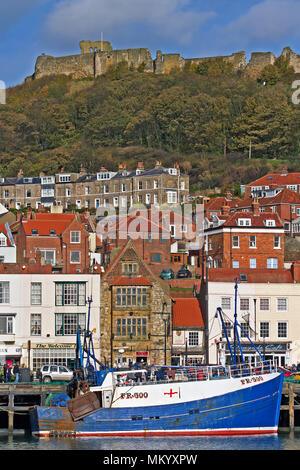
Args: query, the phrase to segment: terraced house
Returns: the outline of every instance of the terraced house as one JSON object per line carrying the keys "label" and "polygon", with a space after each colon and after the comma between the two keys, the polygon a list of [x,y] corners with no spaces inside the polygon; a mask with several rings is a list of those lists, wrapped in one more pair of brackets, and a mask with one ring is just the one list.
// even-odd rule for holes
{"label": "terraced house", "polygon": [[0,178],[0,202],[8,209],[13,208],[30,207],[36,209],[41,205],[46,207],[55,204],[63,206],[65,208],[90,209],[109,206],[126,208],[135,203],[142,203],[146,205],[157,204],[169,204],[184,203],[188,201],[189,187],[189,176],[181,173],[178,163],[171,168],[165,168],[157,161],[155,168],[146,170],[142,162],[139,162],[135,170],[127,170],[125,164],[121,164],[118,171],[108,171],[103,167],[95,174],[90,174],[82,167],[79,173],[67,172],[62,168],[60,173],[53,175],[46,175],[42,173],[37,177],[25,177],[21,169],[16,178]]}

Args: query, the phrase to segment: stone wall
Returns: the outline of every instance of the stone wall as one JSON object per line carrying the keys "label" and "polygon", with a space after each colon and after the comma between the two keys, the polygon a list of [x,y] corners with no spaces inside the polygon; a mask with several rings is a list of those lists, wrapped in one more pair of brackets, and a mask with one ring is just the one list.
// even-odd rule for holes
{"label": "stone wall", "polygon": [[[80,41],[81,54],[55,58],[55,57],[45,55],[38,57],[35,68],[35,72],[32,78],[39,78],[45,76],[62,74],[71,75],[75,78],[96,77],[106,73],[109,69],[123,62],[127,63],[129,69],[135,70],[139,69],[146,72],[161,74],[168,73],[175,70],[183,70],[186,65],[198,64],[210,60],[222,60],[233,65],[234,70],[245,70],[250,74],[254,76],[258,74],[265,66],[274,64],[276,57],[272,52],[252,52],[250,62],[247,65],[246,54],[243,50],[227,56],[225,56],[185,59],[179,54],[163,54],[161,50],[157,51],[154,61],[148,48],[141,48],[114,50],[109,41]],[[289,60],[290,65],[294,67],[295,72],[300,72],[300,55],[295,54],[289,47],[285,47],[281,55]]]}
{"label": "stone wall", "polygon": [[289,65],[293,67],[295,72],[296,73],[300,73],[300,55],[299,55],[292,51],[293,50],[289,47],[285,47],[282,52],[282,54],[280,55],[289,60]]}
{"label": "stone wall", "polygon": [[242,70],[246,68],[247,64],[246,59],[246,53],[243,51],[239,51],[241,52],[234,53],[229,56],[222,56],[212,57],[198,58],[186,59],[184,60],[186,64],[197,64],[208,61],[219,60],[223,60],[224,62],[231,63],[233,66],[234,70],[242,69]]}
{"label": "stone wall", "polygon": [[271,52],[254,52],[251,54],[251,58],[247,66],[247,71],[249,71],[252,75],[254,74],[258,74],[265,66],[274,64],[276,58],[275,55]]}
{"label": "stone wall", "polygon": [[43,76],[58,75],[62,74],[67,75],[71,75],[75,78],[94,77],[94,54],[83,54],[81,55],[75,55],[64,57],[55,58],[55,57],[44,55],[37,58],[35,69],[34,78],[37,79],[43,77]]}

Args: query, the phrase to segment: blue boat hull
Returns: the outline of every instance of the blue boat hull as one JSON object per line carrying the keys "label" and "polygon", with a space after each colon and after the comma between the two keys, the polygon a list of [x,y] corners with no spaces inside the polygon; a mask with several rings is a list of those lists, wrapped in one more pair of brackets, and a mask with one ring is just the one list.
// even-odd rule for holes
{"label": "blue boat hull", "polygon": [[31,413],[31,429],[33,434],[41,437],[70,436],[78,437],[83,436],[129,436],[182,435],[219,435],[244,434],[277,433],[283,381],[283,373],[271,380],[229,393],[204,399],[170,405],[111,408],[102,408],[90,415],[74,423],[67,407],[35,407]]}

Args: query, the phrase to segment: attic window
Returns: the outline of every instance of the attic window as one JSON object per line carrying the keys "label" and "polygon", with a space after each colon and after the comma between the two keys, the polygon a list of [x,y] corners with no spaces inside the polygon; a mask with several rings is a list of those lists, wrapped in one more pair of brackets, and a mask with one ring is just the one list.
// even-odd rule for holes
{"label": "attic window", "polygon": [[269,176],[268,178],[267,176],[267,180],[272,180],[273,177]]}
{"label": "attic window", "polygon": [[55,229],[51,229],[50,231],[50,235],[56,235],[56,230]]}
{"label": "attic window", "polygon": [[1,233],[0,236],[0,246],[7,246],[7,236],[6,238],[5,234]]}
{"label": "attic window", "polygon": [[238,219],[238,225],[241,226],[251,226],[251,219],[246,218],[244,219]]}
{"label": "attic window", "polygon": [[32,229],[32,235],[38,235],[38,230],[36,229]]}
{"label": "attic window", "polygon": [[269,219],[265,220],[265,226],[270,226],[268,227],[272,226],[275,226],[275,220],[274,220]]}

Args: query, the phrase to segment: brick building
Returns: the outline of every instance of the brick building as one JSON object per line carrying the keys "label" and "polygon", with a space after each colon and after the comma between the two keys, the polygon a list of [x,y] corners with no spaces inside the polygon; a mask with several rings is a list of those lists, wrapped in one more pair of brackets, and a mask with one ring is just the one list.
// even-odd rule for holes
{"label": "brick building", "polygon": [[32,219],[32,212],[28,212],[27,217],[22,218],[15,226],[14,231],[17,247],[17,262],[21,263],[24,262],[34,263],[38,257],[41,257],[42,264],[50,264],[54,272],[60,272],[65,274],[78,273],[85,273],[89,272],[89,234],[84,225],[77,219],[76,215],[71,213],[61,214],[35,213]]}
{"label": "brick building", "polygon": [[125,364],[138,362],[162,364],[171,362],[172,302],[169,293],[169,285],[153,274],[148,265],[143,261],[133,243],[129,241],[119,252],[101,277],[100,329],[106,333],[101,336],[101,359],[112,364],[120,361]]}
{"label": "brick building", "polygon": [[254,201],[252,207],[252,211],[227,213],[211,219],[206,219],[206,229],[204,234],[206,242],[206,253],[203,252],[202,259],[206,258],[208,267],[221,268],[250,268],[254,269],[258,268],[279,269],[283,268],[284,260],[284,232],[283,225],[279,217],[276,213],[263,213],[259,212],[259,205]]}
{"label": "brick building", "polygon": [[133,240],[137,251],[140,256],[146,264],[150,265],[153,273],[159,275],[162,269],[179,268],[188,262],[189,254],[187,247],[187,243],[195,238],[195,225],[190,218],[184,218],[181,213],[170,210],[137,209],[128,215],[116,217],[105,217],[98,220],[97,233],[100,240],[101,246],[100,250],[104,266],[107,267],[114,256],[115,250],[123,247],[127,244],[128,240]]}
{"label": "brick building", "polygon": [[293,222],[300,216],[300,194],[290,189],[283,188],[274,196],[262,197],[260,198],[246,197],[242,200],[236,201],[231,206],[231,211],[246,211],[251,209],[254,198],[258,201],[260,213],[261,212],[271,211],[278,214],[283,223],[285,232],[287,234],[293,235],[292,227]]}

